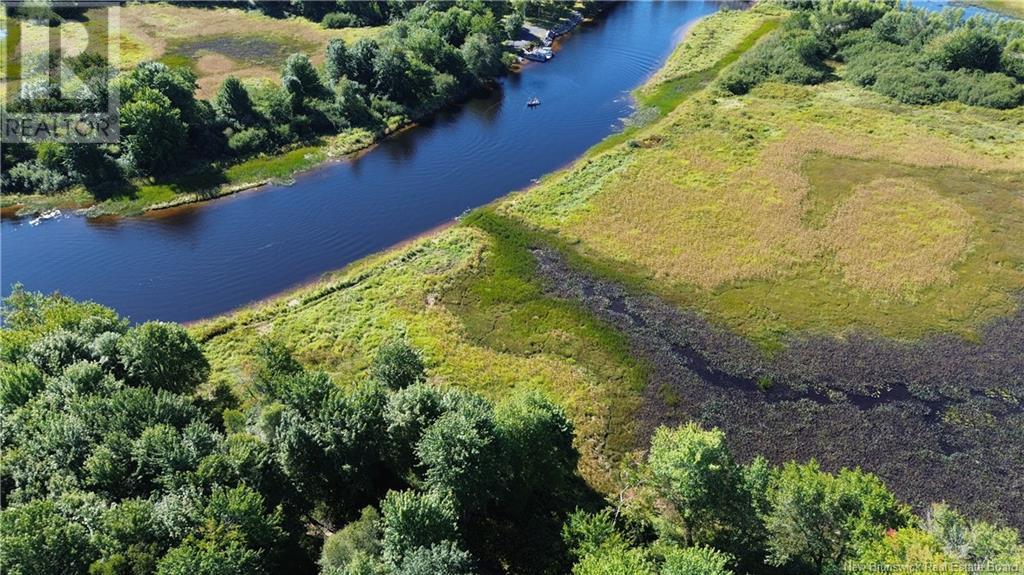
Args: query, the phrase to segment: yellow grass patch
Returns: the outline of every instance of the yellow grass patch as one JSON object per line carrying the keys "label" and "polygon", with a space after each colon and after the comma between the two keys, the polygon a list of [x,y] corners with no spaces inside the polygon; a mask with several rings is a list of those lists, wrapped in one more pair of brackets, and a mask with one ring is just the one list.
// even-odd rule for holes
{"label": "yellow grass patch", "polygon": [[843,204],[827,232],[846,281],[863,288],[896,294],[915,291],[935,283],[950,284],[954,278],[953,264],[960,260],[969,246],[972,218],[961,206],[913,180],[905,179],[880,179],[858,189],[850,200]]}
{"label": "yellow grass patch", "polygon": [[[117,24],[108,40],[117,44],[119,55],[117,65],[126,70],[145,60],[164,60],[173,65],[187,65],[199,75],[199,96],[210,98],[225,77],[232,74],[242,78],[276,78],[288,54],[295,52],[307,52],[315,63],[322,63],[325,46],[332,38],[341,38],[349,42],[379,34],[385,27],[348,28],[331,30],[301,18],[276,19],[254,11],[225,8],[183,7],[167,3],[159,4],[140,3],[123,6],[117,12]],[[95,36],[102,27],[99,19],[104,12],[90,10],[82,22],[66,22],[61,25],[62,49],[66,55],[74,55],[86,49],[90,32]],[[49,28],[22,21],[21,51],[30,59],[45,52]],[[101,42],[106,35],[99,34]]]}
{"label": "yellow grass patch", "polygon": [[[841,81],[813,87],[765,84],[743,97],[727,97],[710,89],[683,103],[662,121],[636,132],[630,142],[591,157],[507,202],[498,210],[563,237],[581,255],[685,305],[697,305],[742,332],[770,344],[781,334],[800,328],[840,332],[857,325],[898,337],[917,337],[937,330],[970,335],[989,320],[1016,309],[1016,295],[1024,286],[1024,249],[1017,247],[1024,231],[1021,197],[1024,191],[1024,109],[997,111],[952,104],[928,107],[904,106]],[[900,183],[889,191],[873,188],[875,180]]]}

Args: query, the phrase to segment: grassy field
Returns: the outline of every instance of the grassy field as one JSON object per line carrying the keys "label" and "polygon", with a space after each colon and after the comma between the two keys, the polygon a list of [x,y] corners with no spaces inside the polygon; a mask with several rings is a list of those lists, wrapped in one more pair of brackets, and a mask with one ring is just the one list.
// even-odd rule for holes
{"label": "grassy field", "polygon": [[1024,236],[1023,110],[999,112],[954,105],[925,108],[901,106],[840,81],[812,88],[768,85],[743,98],[726,97],[710,89],[685,102],[663,121],[635,133],[627,144],[593,156],[505,203],[501,211],[557,234],[586,258],[676,302],[702,310],[771,348],[782,334],[805,330],[839,333],[855,327],[898,338],[916,338],[933,331],[949,331],[971,337],[982,324],[1016,309],[1016,292],[1024,287],[1024,254],[1017,239]]}
{"label": "grassy field", "polygon": [[455,228],[359,263],[320,282],[264,304],[193,326],[193,331],[203,343],[218,379],[243,388],[246,359],[259,337],[279,337],[295,349],[297,358],[305,364],[329,371],[341,381],[355,381],[368,365],[368,354],[386,338],[403,332],[425,353],[430,374],[433,380],[478,391],[495,398],[519,389],[536,389],[561,402],[571,413],[579,431],[577,444],[586,456],[581,468],[592,484],[609,488],[616,458],[634,446],[632,414],[638,405],[643,381],[642,367],[630,357],[622,337],[569,304],[542,297],[531,275],[532,258],[521,238],[503,235],[501,228],[485,218],[471,225]]}
{"label": "grassy field", "polygon": [[[372,27],[329,30],[302,18],[276,19],[257,12],[226,8],[181,7],[170,3],[154,4],[128,4],[117,11],[118,16],[109,41],[116,44],[119,55],[117,65],[122,69],[128,69],[145,60],[161,60],[169,65],[188,67],[197,74],[199,87],[197,96],[211,99],[228,74],[243,78],[278,78],[284,61],[293,52],[306,51],[316,64],[322,62],[325,47],[332,38],[342,38],[349,42],[379,33],[384,27]],[[96,11],[88,11],[83,21],[62,23],[62,37],[65,53],[72,55],[85,49],[86,40],[103,28]],[[46,47],[48,32],[46,26],[23,24],[21,31],[21,50],[27,58]]]}

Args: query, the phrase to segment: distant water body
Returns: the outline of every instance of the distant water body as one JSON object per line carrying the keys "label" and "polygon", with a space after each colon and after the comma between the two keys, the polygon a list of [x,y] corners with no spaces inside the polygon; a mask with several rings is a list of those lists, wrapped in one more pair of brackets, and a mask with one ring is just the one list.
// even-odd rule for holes
{"label": "distant water body", "polygon": [[[465,211],[529,185],[531,180],[565,165],[618,128],[633,106],[628,94],[664,62],[688,25],[724,6],[723,2],[625,2],[612,7],[596,23],[583,25],[566,40],[551,63],[529,65],[526,70],[503,79],[499,90],[390,139],[358,159],[331,164],[299,176],[292,186],[271,186],[160,215],[105,221],[68,217],[31,226],[24,218],[0,223],[0,282],[5,296],[16,281],[31,290],[54,291],[107,305],[136,321],[153,319],[187,321],[213,316],[268,297],[447,222]],[[528,110],[525,103],[536,95],[543,105]]]}

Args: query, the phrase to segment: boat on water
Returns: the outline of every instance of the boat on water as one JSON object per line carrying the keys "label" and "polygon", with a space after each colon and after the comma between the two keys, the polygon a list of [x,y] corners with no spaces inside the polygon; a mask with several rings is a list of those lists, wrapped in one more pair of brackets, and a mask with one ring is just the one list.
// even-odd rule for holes
{"label": "boat on water", "polygon": [[540,105],[541,103],[540,99],[536,97],[534,97],[527,101],[527,107],[535,107]]}
{"label": "boat on water", "polygon": [[548,47],[540,47],[529,51],[524,52],[523,56],[528,59],[539,62],[546,62],[553,58],[554,52]]}

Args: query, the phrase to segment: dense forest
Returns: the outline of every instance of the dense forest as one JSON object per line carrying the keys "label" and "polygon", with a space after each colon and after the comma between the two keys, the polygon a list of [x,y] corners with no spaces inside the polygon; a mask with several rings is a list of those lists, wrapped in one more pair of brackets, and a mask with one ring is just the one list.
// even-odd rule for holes
{"label": "dense forest", "polygon": [[[361,39],[349,45],[339,38],[327,45],[322,68],[313,65],[308,54],[296,53],[286,60],[278,84],[247,84],[235,77],[227,77],[213,101],[196,98],[197,76],[190,69],[148,60],[125,72],[114,69],[103,57],[89,51],[48,65],[68,67],[83,83],[75,93],[66,94],[50,84],[22,87],[23,96],[7,106],[11,112],[58,111],[74,101],[75,110],[105,111],[110,90],[116,90],[120,105],[120,144],[13,144],[4,146],[2,181],[4,192],[53,194],[81,184],[100,200],[122,191],[126,180],[141,177],[166,177],[215,162],[231,162],[261,154],[269,154],[327,135],[357,128],[378,135],[462,99],[504,72],[512,57],[502,43],[520,29],[526,12],[537,9],[528,3],[480,2],[438,3],[410,2],[312,2],[219,3],[226,6],[244,6],[279,17],[307,18],[328,26],[374,24],[390,24],[380,37]],[[66,18],[82,17],[79,8],[56,8],[43,14],[5,6],[12,17],[38,20],[43,16],[56,27]],[[210,8],[218,3],[196,3]]]}
{"label": "dense forest", "polygon": [[623,464],[620,492],[605,498],[589,489],[578,474],[573,425],[559,406],[536,394],[516,395],[496,403],[427,378],[422,356],[399,334],[380,346],[363,380],[343,386],[295,361],[285,342],[264,338],[249,353],[251,360],[235,386],[210,386],[204,351],[179,324],[151,322],[133,326],[103,306],[18,290],[3,302],[2,350],[3,509],[0,513],[0,571],[11,574],[252,574],[256,573],[393,574],[547,573],[620,574],[832,573],[854,563],[947,563],[958,573],[967,563],[1018,564],[1024,552],[1015,531],[969,520],[941,504],[919,519],[874,476],[854,469],[825,474],[813,461],[772,467],[760,457],[743,465],[733,459],[721,432],[690,425],[657,430],[647,453],[638,453]]}

